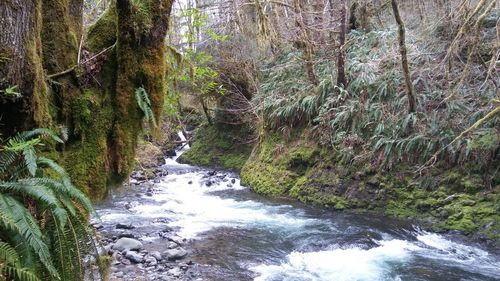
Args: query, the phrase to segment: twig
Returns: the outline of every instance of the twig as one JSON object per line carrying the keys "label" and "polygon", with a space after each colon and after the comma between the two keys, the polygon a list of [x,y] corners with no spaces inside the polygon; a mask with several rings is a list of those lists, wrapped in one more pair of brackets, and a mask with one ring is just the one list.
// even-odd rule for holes
{"label": "twig", "polygon": [[46,76],[50,79],[64,75],[76,70],[74,69],[80,65],[84,65],[98,57],[105,53],[111,49],[116,45],[114,43],[113,45],[103,50],[97,54],[80,64],[78,64],[70,68],[65,70],[58,73],[53,74]]}

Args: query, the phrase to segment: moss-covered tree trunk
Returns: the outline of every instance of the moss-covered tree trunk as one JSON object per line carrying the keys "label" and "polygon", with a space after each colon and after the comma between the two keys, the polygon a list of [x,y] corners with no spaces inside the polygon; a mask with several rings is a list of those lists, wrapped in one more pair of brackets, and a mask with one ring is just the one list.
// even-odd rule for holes
{"label": "moss-covered tree trunk", "polygon": [[[43,65],[48,75],[59,73],[74,67],[77,63],[79,47],[82,31],[82,14],[83,0],[42,0],[43,5],[42,10],[43,21],[42,30],[43,56]],[[55,94],[55,105],[59,107],[57,112],[59,121],[63,123],[69,127],[71,133],[73,130],[73,120],[71,120],[71,106],[73,101],[81,94],[82,90],[79,84],[76,69],[64,75],[60,75],[53,78],[52,88]]]}
{"label": "moss-covered tree trunk", "polygon": [[137,136],[141,128],[142,115],[138,108],[135,98],[135,88],[144,87],[148,94],[153,106],[153,110],[157,119],[162,108],[164,95],[164,83],[166,67],[165,54],[165,37],[168,26],[168,20],[173,0],[153,0],[143,1],[137,4],[129,0],[117,0],[116,7],[119,26],[117,40],[117,64],[118,62],[116,89],[117,110],[119,117],[116,121],[114,133],[115,147],[115,157],[113,158],[116,172],[119,177],[128,175],[134,165],[134,158]]}
{"label": "moss-covered tree trunk", "polygon": [[[69,138],[66,147],[62,149],[60,161],[71,174],[76,185],[95,198],[104,197],[108,184],[125,179],[134,167],[135,146],[142,127],[142,114],[135,99],[135,89],[142,86],[148,93],[157,122],[163,107],[166,62],[164,55],[164,43],[173,0],[145,0],[141,1],[117,0],[95,25],[91,27],[88,36],[88,44],[81,44],[83,38],[82,15],[83,0],[4,0],[0,4],[0,91],[16,84],[23,98],[6,98],[0,95],[0,133],[7,136],[17,131],[35,126],[55,128],[59,126],[68,128]],[[94,57],[91,61],[80,59],[82,45]],[[8,126],[1,125],[7,121]]]}
{"label": "moss-covered tree trunk", "polygon": [[[49,104],[47,87],[44,82],[44,76],[42,67],[40,29],[41,31],[41,2],[37,0],[9,0],[0,2],[0,92],[0,133],[8,135],[17,131],[41,124],[51,124],[50,117],[47,113]],[[4,92],[8,87],[23,95],[21,97],[7,96]]]}

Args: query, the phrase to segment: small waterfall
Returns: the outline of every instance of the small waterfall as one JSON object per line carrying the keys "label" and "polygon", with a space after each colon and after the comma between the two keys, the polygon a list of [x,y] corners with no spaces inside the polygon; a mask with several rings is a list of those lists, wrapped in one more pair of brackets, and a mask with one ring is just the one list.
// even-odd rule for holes
{"label": "small waterfall", "polygon": [[181,146],[177,151],[176,149],[176,153],[177,155],[171,160],[176,160],[185,152],[190,149],[190,145],[187,143],[187,139],[183,132],[182,131],[178,131],[178,133],[177,133],[179,137],[182,142]]}

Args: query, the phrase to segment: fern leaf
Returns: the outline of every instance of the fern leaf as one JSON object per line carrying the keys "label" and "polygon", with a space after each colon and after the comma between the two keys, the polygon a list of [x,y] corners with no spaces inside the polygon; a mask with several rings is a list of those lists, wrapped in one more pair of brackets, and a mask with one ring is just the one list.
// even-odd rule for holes
{"label": "fern leaf", "polygon": [[8,244],[8,243],[0,241],[0,263],[5,263],[12,266],[16,267],[20,267],[21,265],[20,258],[18,254],[15,249]]}
{"label": "fern leaf", "polygon": [[60,277],[52,262],[51,254],[47,245],[44,241],[42,233],[36,221],[27,209],[23,205],[13,198],[0,194],[0,213],[1,213],[15,221],[18,233],[32,249],[37,254],[40,261],[51,275],[56,278]]}
{"label": "fern leaf", "polygon": [[1,264],[0,265],[0,272],[3,272],[3,276],[4,275],[12,279],[6,279],[8,280],[29,281],[40,281],[40,280],[31,270],[24,268],[16,267],[7,265],[3,265],[3,269]]}
{"label": "fern leaf", "polygon": [[48,137],[55,141],[59,143],[63,143],[63,140],[56,135],[52,130],[44,128],[37,128],[35,129],[30,131],[24,132],[19,134],[20,137],[26,140],[29,139],[39,136],[46,137]]}
{"label": "fern leaf", "polygon": [[29,173],[32,175],[30,176],[35,176],[37,169],[37,157],[35,151],[31,146],[30,148],[24,149],[22,153],[23,153],[25,163]]}
{"label": "fern leaf", "polygon": [[135,94],[136,99],[138,106],[142,111],[147,121],[155,127],[157,127],[156,119],[152,110],[152,106],[148,94],[144,88],[140,87],[136,89]]}

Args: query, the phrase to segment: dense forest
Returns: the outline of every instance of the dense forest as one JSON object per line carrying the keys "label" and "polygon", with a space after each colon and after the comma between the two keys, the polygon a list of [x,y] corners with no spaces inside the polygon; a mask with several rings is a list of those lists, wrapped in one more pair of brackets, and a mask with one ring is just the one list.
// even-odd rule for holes
{"label": "dense forest", "polygon": [[[184,163],[238,174],[242,184],[267,200],[298,201],[325,211],[372,215],[409,221],[428,231],[459,234],[492,249],[500,249],[500,3],[496,0],[369,0],[0,0],[0,280],[74,280],[109,279],[112,260],[122,256],[103,254],[103,236],[90,218],[99,217],[92,204],[110,198],[110,192],[140,178],[141,184],[157,177],[165,157],[191,146],[177,161]],[[333,280],[329,279],[264,279],[259,280]],[[234,277],[208,280],[240,280]]]}

